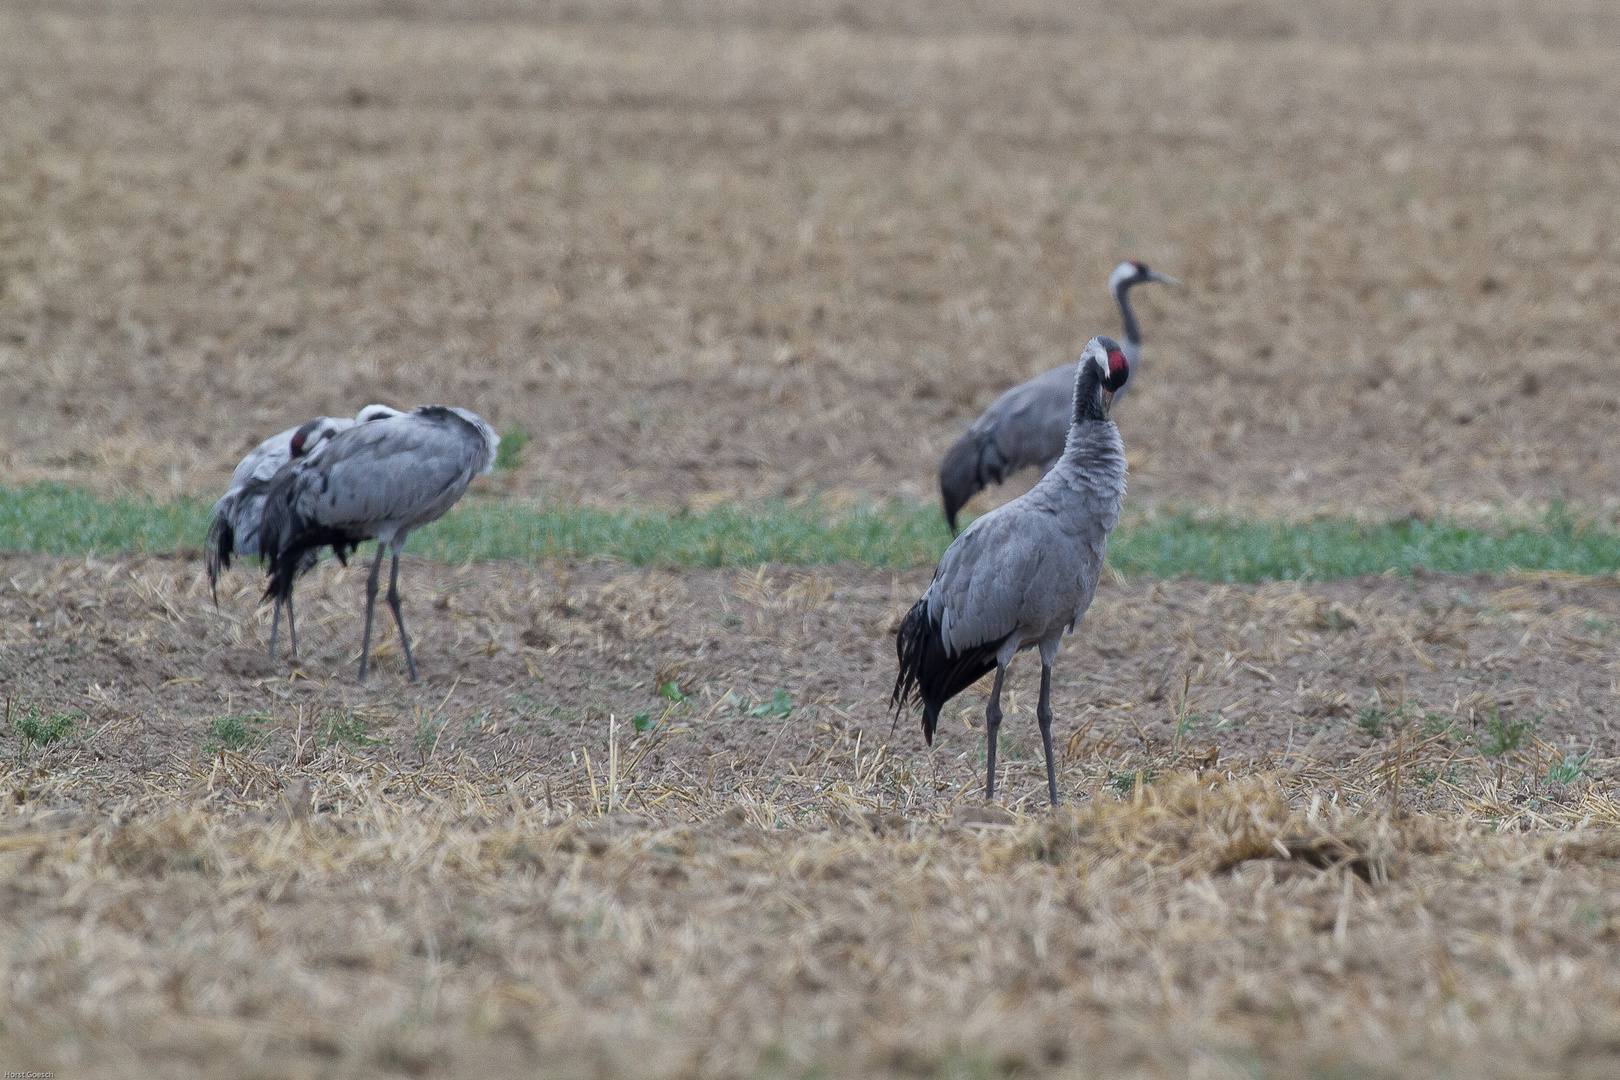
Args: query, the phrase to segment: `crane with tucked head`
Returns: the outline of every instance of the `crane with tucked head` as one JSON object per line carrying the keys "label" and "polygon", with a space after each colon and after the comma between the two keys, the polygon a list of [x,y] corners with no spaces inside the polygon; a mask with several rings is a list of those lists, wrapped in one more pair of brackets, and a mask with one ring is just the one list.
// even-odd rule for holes
{"label": "crane with tucked head", "polygon": [[[206,567],[214,600],[217,606],[217,581],[222,570],[230,567],[233,556],[247,557],[261,554],[259,532],[268,487],[277,473],[291,462],[316,457],[330,438],[358,424],[401,414],[387,405],[371,404],[361,409],[354,419],[322,416],[269,437],[248,453],[235,468],[228,491],[213,506],[205,552]],[[287,609],[293,656],[297,654],[296,632],[289,596]],[[273,619],[270,649],[272,659],[282,604],[278,601]],[[312,556],[300,572],[315,564]]]}
{"label": "crane with tucked head", "polygon": [[364,541],[377,540],[377,553],[368,578],[365,628],[359,674],[360,682],[366,679],[375,602],[384,553],[392,550],[392,570],[387,599],[398,627],[411,681],[417,680],[417,671],[402,618],[398,582],[400,553],[410,532],[444,515],[464,494],[474,477],[492,470],[500,439],[485,421],[465,409],[423,405],[411,412],[356,426],[331,438],[318,456],[277,473],[267,493],[260,542],[270,564],[266,597],[289,602],[300,563],[309,555],[328,545],[341,560]]}
{"label": "crane with tucked head", "polygon": [[[1000,483],[1023,468],[1034,466],[1046,472],[1062,453],[1068,430],[1070,400],[1076,372],[1075,364],[1066,364],[1007,390],[993,402],[944,455],[938,472],[944,512],[953,533],[958,513],[968,500],[989,485]],[[1158,273],[1137,260],[1122,262],[1110,276],[1109,289],[1119,307],[1124,327],[1124,341],[1119,347],[1133,371],[1138,370],[1142,342],[1139,324],[1129,299],[1129,289],[1149,281],[1179,286],[1177,280]]]}
{"label": "crane with tucked head", "polygon": [[1059,803],[1051,736],[1051,670],[1064,630],[1072,631],[1091,603],[1103,564],[1107,537],[1118,520],[1126,481],[1126,461],[1117,426],[1109,417],[1110,405],[1130,375],[1130,365],[1119,343],[1101,335],[1090,340],[1077,365],[1065,447],[1055,464],[1030,491],[976,519],[955,539],[939,563],[930,586],[903,619],[896,636],[898,671],[890,705],[899,713],[915,697],[921,700],[923,735],[931,746],[942,705],[992,670],[996,673],[986,710],[987,768],[986,799],[993,798],[1003,682],[1008,663],[1022,650],[1038,647],[1043,665],[1037,715],[1045,756],[1052,805]]}

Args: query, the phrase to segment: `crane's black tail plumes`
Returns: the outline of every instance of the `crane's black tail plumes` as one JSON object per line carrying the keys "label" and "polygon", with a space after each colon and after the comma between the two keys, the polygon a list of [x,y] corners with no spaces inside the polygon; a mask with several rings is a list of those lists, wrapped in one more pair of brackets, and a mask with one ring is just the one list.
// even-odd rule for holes
{"label": "crane's black tail plumes", "polygon": [[258,531],[259,554],[267,567],[268,579],[264,600],[290,601],[296,577],[310,569],[316,560],[321,547],[330,545],[341,560],[346,561],[346,556],[357,544],[344,532],[315,524],[298,513],[293,504],[299,472],[295,469],[285,467],[268,483]]}
{"label": "crane's black tail plumes", "polygon": [[263,599],[283,602],[290,599],[300,564],[310,548],[296,547],[273,553],[267,555],[268,563],[268,580]]}
{"label": "crane's black tail plumes", "polygon": [[922,726],[926,742],[931,745],[940,710],[946,702],[996,667],[996,655],[1007,637],[980,645],[956,655],[948,653],[943,642],[940,624],[929,617],[926,600],[919,600],[903,620],[897,634],[897,656],[899,667],[890,707],[902,711],[915,694],[923,706]]}
{"label": "crane's black tail plumes", "polygon": [[330,546],[335,556],[346,565],[348,555],[359,543],[343,531],[314,525],[295,517],[288,524],[288,529],[277,548],[264,553],[268,563],[268,584],[262,599],[290,600],[296,577],[312,568],[322,547]]}
{"label": "crane's black tail plumes", "polygon": [[226,513],[216,513],[210,524],[205,553],[205,562],[214,604],[217,608],[217,580],[222,569],[229,569],[235,542],[234,530]]}

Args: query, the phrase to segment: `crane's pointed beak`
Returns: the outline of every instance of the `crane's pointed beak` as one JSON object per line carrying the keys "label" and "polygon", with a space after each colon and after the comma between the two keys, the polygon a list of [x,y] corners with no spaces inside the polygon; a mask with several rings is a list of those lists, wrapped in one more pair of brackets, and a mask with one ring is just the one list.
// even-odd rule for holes
{"label": "crane's pointed beak", "polygon": [[1184,284],[1177,279],[1154,271],[1149,271],[1149,280],[1180,288],[1185,288]]}
{"label": "crane's pointed beak", "polygon": [[1114,391],[1103,389],[1101,393],[1102,410],[1104,414],[1105,419],[1109,416],[1113,399],[1115,395]]}

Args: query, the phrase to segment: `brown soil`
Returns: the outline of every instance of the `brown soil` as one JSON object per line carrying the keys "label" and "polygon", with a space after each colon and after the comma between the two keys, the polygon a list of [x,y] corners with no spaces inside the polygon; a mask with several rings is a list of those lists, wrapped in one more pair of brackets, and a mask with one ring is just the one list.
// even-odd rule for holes
{"label": "brown soil", "polygon": [[[257,577],[230,576],[216,612],[200,561],[147,558],[86,561],[4,556],[0,608],[6,626],[0,673],[15,700],[84,714],[97,746],[136,775],[200,753],[216,716],[261,716],[252,738],[267,760],[288,764],[318,751],[334,725],[374,740],[363,754],[399,764],[411,758],[418,729],[439,731],[437,753],[465,754],[487,768],[545,775],[555,787],[583,780],[583,752],[604,762],[611,721],[628,747],[644,742],[633,727],[668,717],[670,732],[638,767],[640,777],[723,785],[813,759],[833,736],[885,747],[927,784],[909,791],[907,806],[934,812],[972,795],[982,781],[984,681],[948,706],[932,751],[923,747],[914,716],[895,726],[886,707],[894,676],[893,629],[929,575],[853,568],[645,571],[599,566],[404,563],[405,612],[422,678],[410,685],[385,606],[380,604],[375,672],[366,686],[356,682],[365,568],[325,564],[299,585],[300,661],[266,656],[269,608],[256,609]],[[1071,765],[1064,787],[1083,797],[1101,763],[1117,773],[1177,752],[1254,765],[1298,755],[1337,769],[1415,738],[1458,752],[1453,763],[1484,767],[1477,747],[1524,724],[1523,749],[1543,768],[1550,753],[1595,750],[1588,768],[1600,778],[1620,747],[1609,725],[1617,710],[1612,673],[1620,596],[1606,580],[1432,576],[1419,580],[1377,577],[1331,585],[1212,586],[1188,581],[1107,585],[1054,668],[1054,708]],[[1029,653],[1013,666],[1002,736],[1013,770],[1003,789],[1016,806],[1045,799],[1033,712],[1038,663]],[[672,681],[690,701],[674,709],[656,690]],[[787,723],[771,713],[780,690],[793,708]]]}
{"label": "brown soil", "polygon": [[[1065,811],[1045,809],[1029,656],[1014,667],[999,808],[982,803],[982,697],[952,704],[931,752],[909,716],[891,729],[892,626],[927,574],[865,570],[635,571],[605,565],[405,564],[402,583],[423,681],[411,686],[390,635],[369,686],[354,682],[363,572],[325,564],[301,584],[301,664],[265,658],[266,619],[247,575],[231,575],[216,611],[196,560],[0,557],[0,664],[13,726],[0,734],[0,975],[5,1063],[75,1075],[498,1074],[534,1070],[609,1076],[906,1075],[1099,1074],[1146,1077],[1362,1069],[1369,1075],[1612,1076],[1616,962],[1614,659],[1620,599],[1610,581],[1550,578],[1370,578],[1330,586],[1109,583],[1059,657],[1054,699]],[[20,741],[21,725],[73,713],[73,733],[44,749]],[[1583,768],[1559,781],[1552,768],[1589,751]],[[654,693],[674,681],[684,705]]]}
{"label": "brown soil", "polygon": [[1372,9],[1361,3],[994,4],[533,3],[255,3],[0,4],[0,401],[0,482],[46,478],[167,493],[217,491],[240,452],[268,433],[319,412],[350,413],[368,400],[457,402],[536,436],[512,490],[578,499],[667,503],[819,491],[931,497],[937,456],[1002,388],[1071,357],[1090,334],[1118,326],[1102,284],[1115,261],[1134,255],[1187,280],[1188,292],[1140,289],[1149,359],[1122,414],[1139,506],[1172,499],[1283,514],[1318,509],[1424,514],[1563,498],[1600,509],[1613,501],[1620,412],[1609,364],[1620,334],[1620,23],[1605,4],[1414,1]]}

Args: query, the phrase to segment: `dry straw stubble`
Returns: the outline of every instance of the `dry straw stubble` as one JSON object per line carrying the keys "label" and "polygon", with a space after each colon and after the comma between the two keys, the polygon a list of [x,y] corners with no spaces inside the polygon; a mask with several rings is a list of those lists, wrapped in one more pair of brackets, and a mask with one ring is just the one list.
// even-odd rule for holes
{"label": "dry straw stubble", "polygon": [[[950,710],[930,755],[909,722],[893,732],[883,706],[889,625],[927,576],[848,568],[654,572],[595,565],[407,567],[424,684],[412,686],[388,656],[364,691],[351,682],[362,571],[324,565],[306,580],[303,665],[267,664],[250,582],[212,608],[200,562],[146,557],[87,562],[32,556],[6,560],[0,662],[23,706],[74,714],[73,733],[44,747],[1,732],[7,805],[0,845],[9,1059],[109,1076],[160,1067],[214,1077],[261,1070],[447,1075],[549,1069],[610,1075],[947,1075],[1000,1072],[1160,1076],[1239,1069],[1285,1076],[1352,1065],[1377,1074],[1607,1075],[1616,1009],[1615,746],[1605,727],[1607,675],[1582,655],[1607,651],[1616,602],[1604,583],[1556,578],[1215,587],[1189,582],[1110,585],[1060,663],[1055,691],[1067,808],[1046,813],[1029,668],[1015,669],[1005,746],[1007,809],[977,805],[983,758],[977,700]],[[1486,754],[1491,714],[1514,724],[1548,712],[1512,752]],[[1308,717],[1297,685],[1304,677],[1357,710]],[[1580,774],[1553,788],[1549,768],[1590,748]],[[230,716],[247,735],[234,749],[221,741]],[[1471,679],[1481,688],[1454,702],[1447,688]],[[1356,625],[1318,617],[1338,605]]]}

